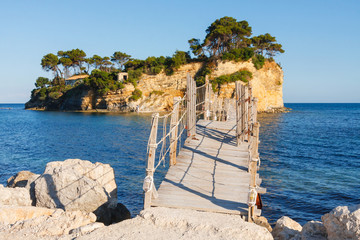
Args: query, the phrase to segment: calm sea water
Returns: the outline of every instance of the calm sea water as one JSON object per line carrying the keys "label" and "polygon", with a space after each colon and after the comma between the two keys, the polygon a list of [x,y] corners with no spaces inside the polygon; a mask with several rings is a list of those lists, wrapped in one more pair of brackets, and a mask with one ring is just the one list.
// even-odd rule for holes
{"label": "calm sea water", "polygon": [[[319,220],[322,215],[338,205],[360,204],[360,104],[285,104],[294,110],[289,113],[263,114],[258,117],[261,123],[260,147],[261,161],[260,175],[263,179],[262,186],[267,188],[268,193],[262,196],[264,205],[263,213],[272,223],[285,214],[303,224],[310,220]],[[110,164],[115,170],[119,201],[125,204],[133,214],[137,214],[142,209],[142,184],[145,168],[146,147],[150,129],[151,115],[47,112],[26,111],[23,104],[0,104],[0,184],[6,184],[7,178],[24,169],[40,174],[44,169],[47,162],[76,158]],[[160,170],[157,181],[158,184],[166,171],[166,168]]]}

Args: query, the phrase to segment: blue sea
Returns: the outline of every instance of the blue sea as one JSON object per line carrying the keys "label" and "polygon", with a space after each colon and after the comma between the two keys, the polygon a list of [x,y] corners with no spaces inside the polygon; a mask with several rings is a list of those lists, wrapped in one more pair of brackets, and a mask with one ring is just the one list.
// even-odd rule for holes
{"label": "blue sea", "polygon": [[[272,224],[284,214],[303,224],[311,220],[320,220],[321,216],[337,206],[360,204],[360,104],[284,104],[293,110],[288,113],[260,114],[261,131],[259,148],[261,160],[260,175],[263,179],[262,186],[267,188],[267,193],[262,195],[263,205],[263,214]],[[24,110],[24,104],[0,104],[0,184],[6,185],[6,179],[22,170],[27,170],[37,173],[42,173],[47,162],[76,158],[110,164],[115,170],[116,182],[118,186],[118,200],[127,206],[134,216],[142,209],[142,184],[145,173],[146,146],[150,130],[151,115],[133,114],[46,112]],[[160,183],[167,169],[163,167],[156,176],[156,183]]]}

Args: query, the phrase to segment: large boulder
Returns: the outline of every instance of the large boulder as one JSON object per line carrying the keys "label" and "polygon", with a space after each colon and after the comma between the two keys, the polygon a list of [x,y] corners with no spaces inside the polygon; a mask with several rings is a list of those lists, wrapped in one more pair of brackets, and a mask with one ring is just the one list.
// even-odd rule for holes
{"label": "large boulder", "polygon": [[11,188],[20,187],[25,187],[27,184],[29,179],[34,175],[37,175],[29,171],[21,171],[16,174],[8,179],[7,182],[7,187],[13,187]]}
{"label": "large boulder", "polygon": [[322,222],[316,221],[308,221],[303,227],[301,233],[301,240],[327,240],[327,237],[326,230]]}
{"label": "large boulder", "polygon": [[89,161],[86,161],[78,159],[68,159],[62,162],[51,162],[47,164],[44,172],[39,178],[35,180],[35,188],[36,206],[40,207],[55,208],[60,208],[66,210],[80,210],[86,212],[94,212],[100,207],[105,205],[111,207],[115,207],[117,203],[117,189],[114,175],[114,171],[108,164],[96,163],[94,164]]}
{"label": "large boulder", "polygon": [[54,209],[42,208],[30,206],[0,206],[0,224],[13,224],[18,221],[21,221],[41,216],[50,216],[55,211]]}
{"label": "large boulder", "polygon": [[0,205],[7,205],[26,206],[31,206],[32,202],[29,191],[27,189],[23,188],[7,188],[0,184]]}
{"label": "large boulder", "polygon": [[329,213],[322,216],[322,220],[327,232],[329,240],[335,240],[360,239],[360,204],[353,206],[339,206],[334,209]]}
{"label": "large boulder", "polygon": [[299,238],[300,234],[302,230],[302,226],[298,223],[290,218],[286,216],[284,216],[279,219],[278,219],[274,228],[272,232],[274,239],[279,240],[287,240],[293,238]]}

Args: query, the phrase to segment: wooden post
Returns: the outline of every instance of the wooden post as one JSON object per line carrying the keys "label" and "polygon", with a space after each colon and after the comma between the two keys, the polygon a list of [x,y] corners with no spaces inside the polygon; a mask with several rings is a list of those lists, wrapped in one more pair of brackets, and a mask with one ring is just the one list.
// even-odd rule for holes
{"label": "wooden post", "polygon": [[[250,177],[250,182],[249,189],[256,189],[256,179],[258,160],[258,154],[253,154],[255,155],[249,154],[253,156],[251,156],[249,167]],[[260,124],[257,122],[254,123],[253,139],[255,143],[252,147],[254,147],[255,152],[257,153],[258,142],[259,136],[259,130]],[[249,222],[251,222],[254,215],[255,206],[249,206],[248,212]]]}
{"label": "wooden post", "polygon": [[205,96],[204,113],[204,120],[209,120],[210,114],[210,91],[209,87],[210,87],[208,76],[206,74],[205,79]]}
{"label": "wooden post", "polygon": [[241,106],[240,110],[241,116],[240,115],[241,121],[241,137],[240,135],[241,142],[244,142],[245,140],[245,86],[243,85],[241,85],[240,100],[240,106]]}
{"label": "wooden post", "polygon": [[236,81],[235,84],[235,98],[236,116],[236,132],[237,146],[240,146],[241,142],[241,137],[240,137],[242,129],[241,128],[241,85],[240,81]]}
{"label": "wooden post", "polygon": [[170,127],[171,131],[170,140],[170,165],[175,165],[176,163],[176,158],[178,131],[179,110],[180,97],[174,97],[173,102],[174,102],[173,107],[173,111],[171,115]]}
{"label": "wooden post", "polygon": [[248,110],[247,108],[248,114],[248,124],[247,129],[248,141],[250,141],[251,131],[252,123],[253,125],[252,118],[252,88],[250,83],[249,81],[248,88],[248,96],[247,100],[248,104]]}
{"label": "wooden post", "polygon": [[244,97],[244,127],[243,125],[244,131],[244,137],[249,143],[249,139],[247,134],[249,129],[248,126],[248,114],[249,116],[248,107],[249,103],[248,98],[249,97],[248,94],[248,87],[245,86]]}
{"label": "wooden post", "polygon": [[188,137],[195,137],[196,133],[196,87],[195,82],[190,75],[189,73],[187,76],[187,125]]}
{"label": "wooden post", "polygon": [[222,119],[223,117],[222,121],[227,121],[229,116],[230,103],[230,99],[226,98],[224,100],[223,109],[224,107],[223,111],[223,115]]}
{"label": "wooden post", "polygon": [[187,75],[187,106],[186,104],[187,110],[187,134],[188,138],[191,134],[190,132],[191,126],[191,118],[192,120],[191,113],[191,102],[192,98],[191,89],[192,89],[191,84],[191,78],[189,72]]}
{"label": "wooden post", "polygon": [[144,209],[149,208],[151,204],[151,199],[153,195],[157,195],[153,179],[155,169],[154,168],[155,157],[156,151],[157,146],[156,145],[158,128],[158,123],[159,115],[160,114],[156,113],[153,115],[151,131],[149,139],[149,143],[148,147],[149,147],[148,157],[146,165],[146,176],[145,180],[147,178],[151,180],[148,192],[144,189],[145,193],[144,194]]}
{"label": "wooden post", "polygon": [[253,118],[255,120],[253,120],[255,124],[257,121],[257,106],[258,100],[257,98],[253,98]]}

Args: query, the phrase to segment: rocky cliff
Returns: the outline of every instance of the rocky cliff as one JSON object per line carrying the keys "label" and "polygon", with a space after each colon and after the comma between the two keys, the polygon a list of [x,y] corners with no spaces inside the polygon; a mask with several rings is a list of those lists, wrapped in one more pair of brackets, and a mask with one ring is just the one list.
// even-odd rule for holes
{"label": "rocky cliff", "polygon": [[[169,76],[162,72],[156,75],[151,75],[143,74],[137,84],[136,88],[142,91],[142,97],[136,101],[131,101],[130,98],[135,88],[132,84],[126,84],[124,88],[113,92],[109,92],[104,96],[97,96],[93,91],[84,89],[81,91],[77,91],[67,97],[60,103],[40,105],[37,103],[27,103],[27,108],[41,108],[49,110],[96,110],[119,111],[127,112],[128,111],[165,111],[171,109],[173,102],[173,97],[179,96],[183,96],[186,88],[186,77],[188,72],[193,77],[201,68],[203,63],[192,63],[181,66],[173,75]],[[211,74],[210,79],[226,74],[230,74],[240,70],[245,69],[253,73],[253,77],[251,83],[253,87],[253,96],[258,98],[258,111],[271,111],[275,109],[283,108],[282,88],[283,78],[283,70],[274,62],[266,62],[264,67],[257,71],[250,59],[248,62],[218,62],[217,66]],[[219,92],[221,97],[232,97],[236,83],[229,83],[221,86]]]}

